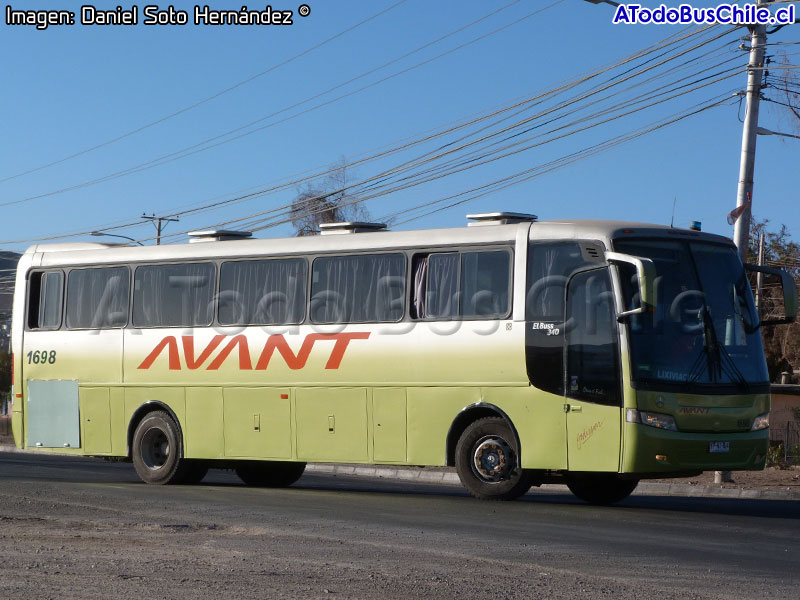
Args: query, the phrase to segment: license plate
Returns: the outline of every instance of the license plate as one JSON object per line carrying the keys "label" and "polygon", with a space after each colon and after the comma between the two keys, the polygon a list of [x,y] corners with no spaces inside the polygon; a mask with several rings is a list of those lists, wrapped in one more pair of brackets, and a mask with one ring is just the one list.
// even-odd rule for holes
{"label": "license plate", "polygon": [[724,453],[729,452],[730,447],[729,446],[729,442],[709,442],[709,453]]}

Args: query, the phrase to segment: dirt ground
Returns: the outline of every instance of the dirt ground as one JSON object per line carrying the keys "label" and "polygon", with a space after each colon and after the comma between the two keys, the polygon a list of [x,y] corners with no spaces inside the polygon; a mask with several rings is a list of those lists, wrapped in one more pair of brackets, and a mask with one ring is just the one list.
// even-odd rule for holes
{"label": "dirt ground", "polygon": [[[762,471],[737,471],[731,473],[733,482],[720,484],[720,487],[750,489],[796,491],[800,490],[800,466],[794,465],[783,469],[776,467],[769,467]],[[708,485],[714,483],[714,472],[705,472],[696,477],[682,479],[660,480],[653,481],[664,481],[684,483],[692,485]]]}

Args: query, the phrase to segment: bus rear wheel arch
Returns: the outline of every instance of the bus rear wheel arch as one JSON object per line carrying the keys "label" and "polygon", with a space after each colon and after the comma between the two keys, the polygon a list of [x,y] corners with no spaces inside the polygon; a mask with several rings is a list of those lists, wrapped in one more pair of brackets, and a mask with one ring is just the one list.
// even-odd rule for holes
{"label": "bus rear wheel arch", "polygon": [[490,416],[478,419],[469,424],[462,432],[455,447],[455,466],[462,483],[472,496],[484,500],[510,500],[522,496],[530,489],[532,482],[531,473],[519,467],[519,442],[512,428],[504,418],[497,416]]}

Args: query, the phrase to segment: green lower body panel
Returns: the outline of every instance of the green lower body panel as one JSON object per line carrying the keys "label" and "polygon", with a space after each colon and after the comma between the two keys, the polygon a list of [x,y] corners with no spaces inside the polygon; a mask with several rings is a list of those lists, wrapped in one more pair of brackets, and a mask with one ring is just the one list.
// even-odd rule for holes
{"label": "green lower body panel", "polygon": [[[624,451],[622,472],[627,473],[655,474],[660,473],[679,473],[683,471],[740,470],[760,470],[764,468],[770,430],[740,433],[684,433],[664,430],[637,424],[625,423]],[[726,451],[712,451],[712,443],[720,443]],[[715,445],[716,450],[722,449],[719,445]]]}

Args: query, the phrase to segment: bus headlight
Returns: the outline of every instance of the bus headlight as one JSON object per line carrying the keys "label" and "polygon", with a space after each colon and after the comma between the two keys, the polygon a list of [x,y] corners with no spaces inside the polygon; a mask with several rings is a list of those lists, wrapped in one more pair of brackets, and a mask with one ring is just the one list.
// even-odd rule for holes
{"label": "bus headlight", "polygon": [[635,409],[626,409],[626,422],[639,423],[653,427],[659,428],[672,431],[678,431],[674,418],[670,415],[658,413],[639,411]]}
{"label": "bus headlight", "polygon": [[765,413],[760,415],[755,418],[751,427],[751,431],[756,431],[765,429],[769,428],[769,413]]}

